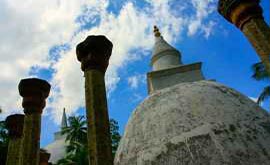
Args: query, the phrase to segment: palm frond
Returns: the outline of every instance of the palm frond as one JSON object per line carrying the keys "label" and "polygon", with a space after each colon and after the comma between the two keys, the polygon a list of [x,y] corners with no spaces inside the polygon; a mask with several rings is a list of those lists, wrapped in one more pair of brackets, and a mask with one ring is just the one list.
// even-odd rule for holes
{"label": "palm frond", "polygon": [[[68,127],[63,128],[61,133],[66,135],[66,140],[68,144],[66,147],[66,150],[67,156],[62,159],[58,162],[58,165],[73,163],[74,162],[79,165],[82,164],[88,164],[88,160],[87,139],[87,126],[86,128],[87,123],[84,117],[82,116],[72,116],[68,118]],[[110,129],[112,144],[112,151],[113,155],[115,155],[121,136],[119,132],[119,129],[118,122],[112,119],[110,121]]]}
{"label": "palm frond", "polygon": [[79,142],[84,143],[87,141],[87,134],[86,121],[83,116],[72,116],[68,118],[69,126],[62,129],[62,134],[66,134],[66,141],[70,141],[71,142],[75,141]]}
{"label": "palm frond", "polygon": [[257,103],[260,104],[266,99],[270,97],[270,86],[266,86],[260,95],[258,99]]}
{"label": "palm frond", "polygon": [[266,70],[264,66],[261,62],[257,62],[259,63],[255,63],[252,67],[253,72],[254,72],[252,76],[254,79],[259,80],[263,80],[268,79],[268,81],[270,77],[269,76],[266,71]]}

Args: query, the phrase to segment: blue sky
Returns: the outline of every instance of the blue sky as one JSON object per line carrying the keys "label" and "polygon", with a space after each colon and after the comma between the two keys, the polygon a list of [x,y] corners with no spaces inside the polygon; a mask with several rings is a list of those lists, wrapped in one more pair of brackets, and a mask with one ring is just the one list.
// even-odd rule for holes
{"label": "blue sky", "polygon": [[[48,80],[52,85],[52,91],[42,118],[42,126],[41,147],[53,141],[53,133],[59,130],[59,124],[63,108],[66,107],[68,115],[84,114],[83,74],[80,69],[80,64],[76,61],[75,46],[89,34],[105,34],[114,44],[114,49],[106,76],[109,112],[110,116],[118,121],[122,133],[130,115],[136,106],[147,96],[146,73],[151,71],[150,63],[151,49],[154,43],[154,37],[152,33],[152,28],[154,24],[158,25],[164,38],[181,52],[183,63],[203,62],[203,73],[206,79],[213,79],[244,94],[249,97],[257,98],[260,92],[269,82],[259,82],[252,79],[251,65],[259,61],[256,53],[242,33],[234,26],[229,23],[216,12],[216,0],[192,0],[188,2],[184,0],[159,0],[155,1],[149,0],[123,0],[115,1],[101,0],[83,1],[85,0],[67,2],[60,0],[56,2],[50,1],[28,2],[21,6],[19,6],[5,0],[0,2],[0,23],[5,26],[0,32],[4,36],[0,40],[1,65],[4,71],[0,75],[0,88],[5,97],[0,104],[5,111],[3,117],[12,113],[21,113],[21,99],[18,95],[17,84],[21,78],[29,77],[37,77]],[[261,0],[261,6],[263,7],[265,19],[269,25],[269,0]],[[266,103],[263,107],[268,108],[270,104]],[[14,32],[7,36],[9,30]],[[19,23],[20,27],[14,22]],[[12,75],[4,73],[12,73]]]}

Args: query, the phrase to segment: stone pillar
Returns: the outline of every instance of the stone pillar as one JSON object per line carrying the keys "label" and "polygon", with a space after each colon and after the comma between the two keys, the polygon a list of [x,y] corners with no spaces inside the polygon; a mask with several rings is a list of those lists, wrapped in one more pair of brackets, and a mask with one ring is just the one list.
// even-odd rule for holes
{"label": "stone pillar", "polygon": [[39,156],[40,154],[39,165],[49,165],[49,162],[48,162],[50,158],[50,153],[49,153],[44,150],[40,150],[40,152]]}
{"label": "stone pillar", "polygon": [[253,46],[259,56],[267,71],[270,76],[270,64],[269,60],[270,52],[270,28],[264,20],[262,13],[262,9],[259,4],[260,0],[219,0],[218,9],[219,12],[222,16],[241,30]]}
{"label": "stone pillar", "polygon": [[23,98],[22,107],[23,105],[25,115],[24,124],[23,137],[24,135],[23,142],[23,165],[38,165],[39,163],[39,155],[40,141],[41,117],[42,111],[46,104],[45,99],[48,97],[50,89],[50,85],[47,81],[35,78],[30,78],[28,79],[24,79],[20,81],[19,86],[19,92],[20,94]]}
{"label": "stone pillar", "polygon": [[81,68],[84,72],[85,80],[85,91],[86,107],[88,135],[88,140],[89,162],[92,165],[112,165],[113,163],[111,144],[108,110],[107,109],[107,104],[105,84],[104,77],[105,72],[108,66],[109,60],[112,50],[112,43],[104,36],[88,36],[85,41],[81,42],[76,48],[77,58],[81,63]]}
{"label": "stone pillar", "polygon": [[20,114],[13,114],[15,115],[11,115],[6,118],[6,124],[8,129],[9,141],[7,157],[6,165],[22,165],[21,162],[22,158],[21,149],[22,149],[23,133],[24,115]]}

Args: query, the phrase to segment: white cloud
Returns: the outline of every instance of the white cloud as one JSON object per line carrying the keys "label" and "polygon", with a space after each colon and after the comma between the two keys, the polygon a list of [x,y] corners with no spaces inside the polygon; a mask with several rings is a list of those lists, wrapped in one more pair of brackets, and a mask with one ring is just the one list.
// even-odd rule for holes
{"label": "white cloud", "polygon": [[129,97],[129,102],[133,103],[137,103],[142,101],[144,97],[140,94],[135,92],[133,93],[132,94],[130,98]]}
{"label": "white cloud", "polygon": [[[188,30],[188,34],[189,36],[193,35],[199,31],[205,33],[206,38],[208,35],[209,37],[210,32],[207,27],[211,26],[213,23],[214,22],[209,22],[209,25],[203,23],[204,19],[208,17],[209,15],[210,14],[216,10],[216,4],[213,2],[217,2],[214,0],[191,0],[191,2],[193,6],[196,10],[196,15],[193,16],[189,21]],[[203,31],[200,31],[201,30]]]}
{"label": "white cloud", "polygon": [[202,28],[202,30],[204,33],[204,37],[208,39],[209,37],[213,32],[213,30],[212,30],[216,24],[214,21],[209,21],[209,24],[208,25],[204,25]]}
{"label": "white cloud", "polygon": [[[0,29],[0,63],[2,71],[0,74],[0,89],[1,105],[6,112],[8,114],[20,108],[21,101],[18,94],[17,85],[20,79],[29,76],[30,67],[36,66],[53,69],[51,98],[53,102],[49,103],[46,114],[50,115],[55,121],[59,123],[62,112],[62,108],[66,107],[68,113],[73,113],[80,107],[84,106],[84,87],[83,74],[80,68],[80,64],[77,60],[75,54],[75,48],[78,43],[85,39],[87,35],[94,34],[104,34],[113,42],[114,46],[109,67],[106,74],[106,81],[108,93],[117,88],[117,84],[121,78],[118,73],[119,70],[125,67],[131,62],[140,59],[129,52],[134,49],[147,50],[151,50],[153,42],[152,28],[154,24],[158,25],[165,39],[169,42],[175,41],[180,38],[186,28],[191,36],[199,32],[199,27],[205,27],[203,32],[207,38],[211,33],[212,26],[209,26],[209,23],[204,21],[211,13],[208,7],[212,5],[212,0],[203,1],[199,0],[192,0],[192,5],[188,6],[196,11],[195,15],[188,16],[179,14],[174,14],[176,10],[172,10],[168,0],[161,0],[157,1],[151,0],[146,1],[151,5],[142,9],[138,8],[131,2],[124,4],[118,15],[116,15],[106,10],[109,3],[109,0],[72,0],[68,1],[62,0],[45,0],[33,1],[27,0],[22,3],[18,0],[9,1],[3,0],[0,3],[0,23],[2,26]],[[49,58],[48,51],[53,45],[58,45],[68,43],[71,47],[70,51],[62,52],[58,60],[52,60]],[[97,17],[100,17],[98,24],[88,30],[78,31],[81,25],[97,21]],[[82,14],[82,9],[86,9],[82,16],[76,24],[75,19]],[[184,0],[176,3],[190,4]]]}
{"label": "white cloud", "polygon": [[258,98],[250,97],[249,97],[252,101],[257,102]]}
{"label": "white cloud", "polygon": [[74,32],[79,26],[79,25],[75,23],[75,18],[80,14],[82,5],[84,4],[95,5],[99,4],[98,1],[69,0],[71,1],[60,0],[56,1],[52,0],[41,0],[37,1],[25,0],[23,3],[18,0],[0,0],[0,25],[1,23],[0,34],[1,37],[0,42],[0,63],[1,67],[0,78],[0,92],[1,101],[0,105],[4,108],[4,114],[11,113],[17,111],[21,111],[21,99],[18,93],[17,86],[21,78],[28,77],[31,66],[48,67],[51,61],[48,61],[48,51],[53,45],[60,44],[67,42],[70,40]]}
{"label": "white cloud", "polygon": [[128,78],[128,83],[130,87],[134,89],[138,88],[140,84],[145,84],[146,80],[146,76],[141,74],[137,74],[139,75],[135,75]]}
{"label": "white cloud", "polygon": [[[257,103],[258,99],[258,98],[253,97],[249,97],[250,99],[256,103]],[[264,103],[266,102],[261,102],[260,105],[261,106],[263,107],[265,104]]]}
{"label": "white cloud", "polygon": [[128,84],[129,84],[131,88],[136,88],[134,89],[138,88],[139,82],[139,81],[138,77],[134,76],[130,77],[128,79]]}

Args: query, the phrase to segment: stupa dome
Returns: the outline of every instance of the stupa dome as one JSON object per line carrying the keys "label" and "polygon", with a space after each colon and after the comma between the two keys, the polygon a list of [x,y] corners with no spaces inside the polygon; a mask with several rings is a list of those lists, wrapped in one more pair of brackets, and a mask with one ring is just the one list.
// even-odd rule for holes
{"label": "stupa dome", "polygon": [[57,132],[54,133],[54,141],[43,148],[51,154],[49,161],[50,162],[55,163],[53,164],[57,163],[57,161],[65,157],[66,155],[66,148],[70,142],[66,141],[66,136],[68,135],[61,133],[64,128],[68,127],[67,121],[67,117],[65,111],[65,107],[63,110],[61,125],[61,130]]}
{"label": "stupa dome", "polygon": [[211,81],[202,80],[193,82],[184,82],[156,91],[147,97],[135,110],[129,120],[115,157],[115,165],[131,165],[135,164],[142,165],[165,165],[192,164],[219,165],[223,164],[244,165],[251,165],[256,164],[265,165],[270,163],[270,118],[268,113],[247,97],[232,89],[218,83]]}
{"label": "stupa dome", "polygon": [[[51,143],[49,144],[45,147],[46,151],[47,151],[52,154],[51,155],[49,161],[53,163],[57,163],[58,160],[65,157],[66,153],[66,148],[68,144],[65,140],[65,136],[62,136],[60,137]],[[60,135],[61,134],[57,135],[60,136]]]}

